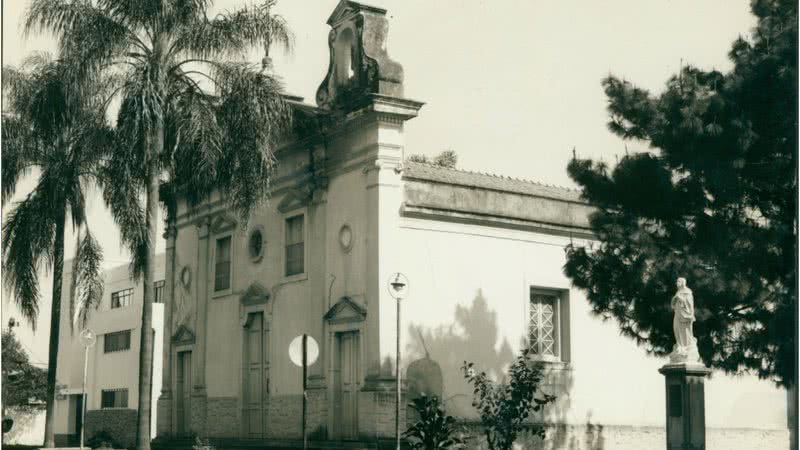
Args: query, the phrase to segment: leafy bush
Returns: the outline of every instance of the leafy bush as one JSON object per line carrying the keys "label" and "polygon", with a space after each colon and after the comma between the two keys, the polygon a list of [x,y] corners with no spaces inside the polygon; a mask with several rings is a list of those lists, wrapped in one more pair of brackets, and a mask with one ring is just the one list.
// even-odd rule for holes
{"label": "leafy bush", "polygon": [[100,448],[114,448],[116,449],[123,448],[116,440],[109,431],[105,430],[101,430],[91,436],[86,443],[88,447],[93,449]]}
{"label": "leafy bush", "polygon": [[210,442],[206,437],[202,439],[198,436],[195,436],[195,441],[192,447],[195,450],[217,450]]}
{"label": "leafy bush", "polygon": [[409,405],[420,415],[420,420],[411,426],[402,436],[407,439],[412,448],[425,450],[456,448],[465,448],[465,441],[458,433],[455,420],[452,416],[446,415],[444,410],[441,406],[439,398],[435,396],[430,397],[423,395],[413,400]]}
{"label": "leafy bush", "polygon": [[[473,363],[465,361],[462,369],[468,382],[474,386],[474,399],[473,404],[478,410],[490,450],[507,450],[511,448],[519,432],[523,429],[531,411],[539,411],[547,404],[555,400],[555,396],[544,394],[539,398],[534,397],[542,379],[542,370],[529,357],[531,350],[526,348],[515,360],[509,370],[509,383],[497,383],[489,379],[485,372],[476,373]],[[546,432],[543,426],[537,425],[530,430],[543,439]]]}

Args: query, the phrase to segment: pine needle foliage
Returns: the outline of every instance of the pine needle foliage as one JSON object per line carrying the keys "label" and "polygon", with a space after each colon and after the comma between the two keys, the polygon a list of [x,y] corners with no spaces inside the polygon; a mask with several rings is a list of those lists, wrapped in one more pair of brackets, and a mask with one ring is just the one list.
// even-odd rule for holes
{"label": "pine needle foliage", "polygon": [[613,75],[603,80],[610,115],[609,130],[623,138],[645,141],[653,151],[624,156],[614,168],[587,159],[574,159],[568,166],[569,175],[582,187],[583,197],[597,207],[590,224],[600,243],[594,247],[569,246],[565,271],[577,287],[584,288],[595,313],[617,322],[622,332],[657,356],[671,352],[674,341],[669,303],[677,276],[685,276],[694,292],[697,320],[694,329],[704,363],[730,373],[750,372],[788,387],[795,385],[796,350],[797,164],[797,4],[789,0],[753,0],[752,11],[759,21],[750,38],[738,38],[728,53],[735,67],[728,73],[687,66],[668,80],[665,90],[657,96]]}

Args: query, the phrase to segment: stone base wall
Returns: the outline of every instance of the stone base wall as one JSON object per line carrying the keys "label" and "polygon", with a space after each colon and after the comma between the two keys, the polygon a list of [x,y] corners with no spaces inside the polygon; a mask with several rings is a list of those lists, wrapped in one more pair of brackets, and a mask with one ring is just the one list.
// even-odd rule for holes
{"label": "stone base wall", "polygon": [[267,428],[269,437],[281,439],[298,439],[302,438],[302,394],[294,394],[292,395],[270,396],[267,421]]}
{"label": "stone base wall", "polygon": [[165,436],[172,436],[172,397],[161,395],[157,402],[157,420],[156,431],[158,437]]}
{"label": "stone base wall", "polygon": [[[395,435],[395,412],[396,406],[395,393],[389,390],[383,390],[379,391],[361,391],[359,394],[359,406],[358,414],[359,424],[359,434],[362,439],[369,440],[385,438],[393,438]],[[403,405],[400,410],[400,429],[402,433],[406,428],[406,409]],[[406,402],[404,394],[401,398],[401,406]]]}
{"label": "stone base wall", "polygon": [[326,389],[307,390],[307,430],[309,439],[316,440],[322,440],[327,439],[328,435],[327,424],[328,426],[328,399]]}
{"label": "stone base wall", "polygon": [[193,393],[191,396],[191,432],[200,436],[207,436],[206,429],[206,408],[207,396],[203,393]]}
{"label": "stone base wall", "polygon": [[116,442],[124,448],[135,448],[136,432],[137,410],[133,409],[113,408],[108,409],[90,410],[86,411],[85,432],[85,440],[88,441],[96,434],[102,431],[106,431]]}
{"label": "stone base wall", "polygon": [[[666,446],[666,435],[664,427],[607,426],[592,424],[576,426],[548,426],[544,441],[527,430],[518,437],[516,444],[527,450],[663,450]],[[789,430],[728,429],[710,428],[706,430],[706,450],[781,450],[789,448]],[[471,450],[488,450],[482,427],[476,424],[469,424],[465,426],[470,437],[467,448]]]}
{"label": "stone base wall", "polygon": [[241,411],[236,397],[209,397],[206,402],[207,422],[206,432],[208,436],[222,438],[232,438],[241,436]]}

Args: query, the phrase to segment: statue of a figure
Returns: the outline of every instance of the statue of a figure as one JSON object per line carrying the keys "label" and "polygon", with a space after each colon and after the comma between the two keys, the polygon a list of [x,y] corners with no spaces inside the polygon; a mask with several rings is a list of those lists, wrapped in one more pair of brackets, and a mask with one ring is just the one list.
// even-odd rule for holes
{"label": "statue of a figure", "polygon": [[678,278],[676,283],[677,287],[677,291],[671,300],[671,307],[674,313],[673,324],[673,329],[676,343],[670,356],[670,362],[699,362],[699,357],[696,338],[693,335],[692,327],[695,320],[693,295],[691,290],[687,286],[685,278]]}

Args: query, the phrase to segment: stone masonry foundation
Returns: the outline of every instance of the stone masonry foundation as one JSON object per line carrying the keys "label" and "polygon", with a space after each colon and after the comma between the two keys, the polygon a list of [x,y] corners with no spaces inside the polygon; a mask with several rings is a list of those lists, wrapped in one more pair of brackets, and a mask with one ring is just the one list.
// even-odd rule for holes
{"label": "stone masonry foundation", "polygon": [[[526,431],[518,437],[516,444],[527,450],[663,450],[666,446],[666,429],[659,427],[608,426],[596,424],[574,426],[561,426],[557,425],[547,426],[547,437],[543,440]],[[780,450],[789,448],[789,430],[726,429],[720,428],[706,428],[706,450]],[[468,450],[484,450],[488,448],[483,434],[482,427],[478,424],[465,425],[471,438],[468,442]]]}

